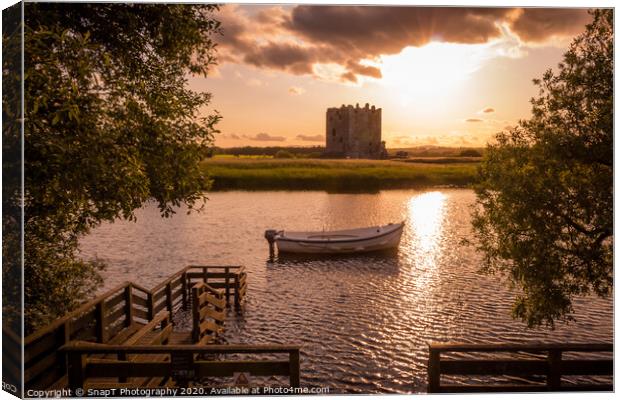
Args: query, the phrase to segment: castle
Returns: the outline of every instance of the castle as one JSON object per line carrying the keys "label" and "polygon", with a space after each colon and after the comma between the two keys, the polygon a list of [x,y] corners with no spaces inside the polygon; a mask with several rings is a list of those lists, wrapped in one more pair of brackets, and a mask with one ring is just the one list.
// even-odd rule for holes
{"label": "castle", "polygon": [[364,158],[377,159],[386,157],[385,142],[381,141],[381,108],[370,107],[368,103],[361,109],[357,103],[356,107],[343,105],[339,108],[328,108],[326,114],[326,156],[354,158]]}

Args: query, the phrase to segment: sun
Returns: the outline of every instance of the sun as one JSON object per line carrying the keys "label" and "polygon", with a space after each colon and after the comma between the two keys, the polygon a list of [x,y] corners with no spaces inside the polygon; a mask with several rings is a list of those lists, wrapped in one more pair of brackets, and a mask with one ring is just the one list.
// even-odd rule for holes
{"label": "sun", "polygon": [[430,99],[447,96],[459,88],[460,84],[468,79],[470,75],[479,69],[488,57],[488,45],[469,45],[433,42],[421,47],[408,47],[396,55],[382,56],[379,64],[383,77],[380,83],[398,94],[403,101],[410,101],[414,99]]}

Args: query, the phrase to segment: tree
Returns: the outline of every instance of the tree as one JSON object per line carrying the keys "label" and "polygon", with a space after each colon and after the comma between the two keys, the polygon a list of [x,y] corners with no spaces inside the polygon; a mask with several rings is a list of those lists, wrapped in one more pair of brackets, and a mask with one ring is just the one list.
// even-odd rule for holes
{"label": "tree", "polygon": [[[184,202],[191,209],[202,209],[209,182],[198,165],[208,154],[219,115],[200,116],[210,101],[210,94],[195,92],[187,87],[188,74],[207,75],[209,67],[215,63],[213,35],[219,32],[219,24],[213,17],[216,6],[206,5],[118,4],[60,4],[26,3],[24,48],[25,70],[25,173],[24,220],[25,260],[24,265],[26,330],[31,331],[75,307],[98,286],[101,280],[98,273],[102,266],[98,261],[82,261],[78,256],[78,239],[102,222],[118,218],[135,219],[134,210],[150,200],[155,201],[164,217],[172,215],[175,208]],[[15,205],[20,204],[19,186],[12,188],[8,201]]]}
{"label": "tree", "polygon": [[503,274],[518,291],[512,314],[533,326],[544,324],[554,327],[554,322],[574,319],[572,301],[575,296],[593,294],[606,297],[613,288],[613,261],[612,252],[613,230],[613,10],[597,10],[592,12],[593,20],[570,46],[556,72],[548,70],[541,79],[533,81],[540,89],[538,98],[532,99],[532,118],[496,136],[496,143],[488,146],[480,170],[480,184],[476,187],[477,205],[473,220],[477,245],[484,255],[484,272]]}

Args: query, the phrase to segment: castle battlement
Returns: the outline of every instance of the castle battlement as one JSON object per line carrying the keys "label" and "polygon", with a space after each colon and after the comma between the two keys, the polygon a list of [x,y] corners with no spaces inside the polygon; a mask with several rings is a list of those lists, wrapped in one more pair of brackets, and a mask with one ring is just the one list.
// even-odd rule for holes
{"label": "castle battlement", "polygon": [[360,107],[358,102],[355,107],[352,105],[343,105],[339,107],[328,108],[326,114],[326,153],[330,155],[354,158],[383,158],[385,155],[385,144],[381,140],[381,108],[377,108],[366,103],[364,107]]}

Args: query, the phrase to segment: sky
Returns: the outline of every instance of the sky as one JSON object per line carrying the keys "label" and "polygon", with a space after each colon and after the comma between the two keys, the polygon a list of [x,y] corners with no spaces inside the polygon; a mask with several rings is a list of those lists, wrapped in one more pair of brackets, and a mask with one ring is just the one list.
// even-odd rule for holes
{"label": "sky", "polygon": [[382,136],[389,148],[435,145],[440,146],[483,146],[498,132],[530,116],[530,99],[539,93],[532,79],[541,77],[547,69],[556,67],[573,38],[582,31],[591,18],[584,8],[492,8],[275,5],[244,5],[226,4],[213,16],[221,22],[222,33],[213,37],[217,44],[218,65],[212,69],[207,77],[191,77],[189,83],[193,89],[213,93],[212,101],[205,114],[217,110],[222,116],[214,144],[223,147],[246,146],[315,146],[325,144],[325,113],[327,108],[350,104],[363,106],[368,103],[382,109]]}

